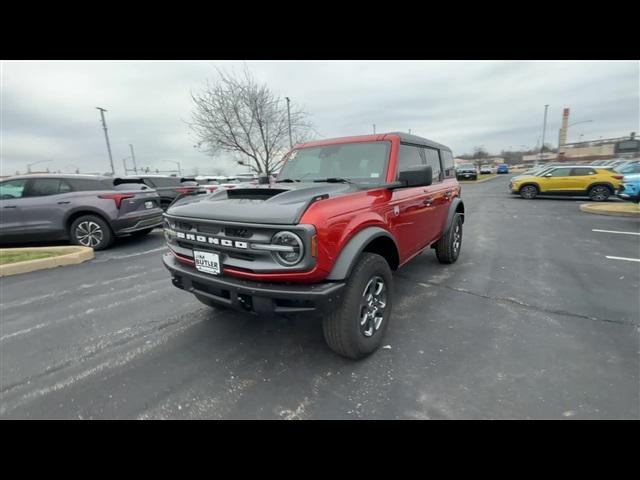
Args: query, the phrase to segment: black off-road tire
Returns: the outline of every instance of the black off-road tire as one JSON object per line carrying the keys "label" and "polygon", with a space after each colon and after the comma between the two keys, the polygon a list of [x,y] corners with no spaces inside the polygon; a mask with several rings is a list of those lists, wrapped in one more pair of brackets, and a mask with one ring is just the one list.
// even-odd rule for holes
{"label": "black off-road tire", "polygon": [[533,199],[538,195],[539,191],[538,187],[534,185],[525,185],[520,188],[519,192],[520,196],[524,199]]}
{"label": "black off-road tire", "polygon": [[606,201],[613,193],[610,188],[605,185],[595,185],[589,189],[588,194],[591,200],[597,202]]}
{"label": "black off-road tire", "polygon": [[[336,307],[323,318],[323,330],[325,339],[330,348],[340,355],[353,359],[363,358],[379,348],[390,319],[393,300],[393,277],[388,263],[382,256],[371,253],[363,253],[354,268],[345,287],[341,304]],[[375,329],[375,319],[371,325],[371,335],[367,336],[364,332],[369,325],[368,321],[361,325],[361,321],[367,308],[365,290],[371,283],[379,285],[378,280],[383,282],[384,301],[385,305],[382,311],[380,325]]]}
{"label": "black off-road tire", "polygon": [[196,294],[194,294],[197,300],[198,300],[205,305],[215,310],[218,310],[223,311],[227,309],[226,307],[215,302],[206,297]]}
{"label": "black off-road tire", "polygon": [[77,245],[90,247],[97,251],[106,249],[113,243],[114,239],[113,233],[108,223],[100,217],[95,215],[83,215],[75,220],[69,227],[69,237],[72,243]]}
{"label": "black off-road tire", "polygon": [[460,253],[462,242],[462,214],[456,213],[453,218],[451,225],[447,232],[437,241],[435,248],[437,257],[440,263],[447,264],[453,264],[458,258]]}

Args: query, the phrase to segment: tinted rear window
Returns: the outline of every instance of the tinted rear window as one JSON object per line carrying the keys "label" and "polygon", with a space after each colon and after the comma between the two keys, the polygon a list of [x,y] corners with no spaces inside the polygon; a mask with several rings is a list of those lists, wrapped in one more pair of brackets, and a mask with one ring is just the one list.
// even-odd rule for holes
{"label": "tinted rear window", "polygon": [[172,187],[179,186],[181,182],[179,178],[175,177],[170,177],[166,178],[160,177],[150,177],[146,179],[147,183],[154,185],[158,187]]}
{"label": "tinted rear window", "polygon": [[67,180],[71,185],[75,191],[93,191],[108,190],[113,189],[113,185],[109,180],[89,179],[73,178],[75,179],[69,179]]}

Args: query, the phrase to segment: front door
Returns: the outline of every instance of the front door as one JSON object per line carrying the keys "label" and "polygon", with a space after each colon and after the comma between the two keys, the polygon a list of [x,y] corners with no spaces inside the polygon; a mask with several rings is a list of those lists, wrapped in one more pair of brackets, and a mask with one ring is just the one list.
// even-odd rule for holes
{"label": "front door", "polygon": [[541,177],[540,181],[541,193],[550,192],[564,192],[573,190],[577,183],[576,178],[571,178],[571,168],[562,167],[555,169]]}

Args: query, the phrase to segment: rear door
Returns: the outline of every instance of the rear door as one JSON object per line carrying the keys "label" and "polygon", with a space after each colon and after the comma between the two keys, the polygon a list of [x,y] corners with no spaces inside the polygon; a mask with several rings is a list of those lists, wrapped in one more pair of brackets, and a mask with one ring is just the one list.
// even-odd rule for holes
{"label": "rear door", "polygon": [[571,186],[571,189],[577,192],[586,192],[591,182],[591,179],[596,175],[596,171],[590,167],[577,167],[571,169],[571,179],[573,183]]}
{"label": "rear door", "polygon": [[65,213],[69,209],[72,198],[72,188],[67,180],[60,178],[34,178],[27,181],[22,205],[20,208],[26,230],[30,234],[41,236],[51,233],[60,233],[65,231],[64,223]]}
{"label": "rear door", "polygon": [[424,212],[424,242],[421,246],[426,246],[439,238],[442,232],[448,211],[448,209],[453,192],[453,188],[450,182],[444,182],[445,178],[445,174],[439,152],[439,150],[423,146],[422,151],[426,165],[432,166],[433,183],[423,189],[427,193],[426,202],[427,207]]}

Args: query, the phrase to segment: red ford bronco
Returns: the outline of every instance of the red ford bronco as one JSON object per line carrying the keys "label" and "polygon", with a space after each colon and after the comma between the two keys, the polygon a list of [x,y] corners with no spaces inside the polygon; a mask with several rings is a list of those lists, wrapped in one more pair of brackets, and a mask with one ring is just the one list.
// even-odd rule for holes
{"label": "red ford bronco", "polygon": [[389,133],[315,141],[295,146],[286,156],[286,161],[275,182],[185,198],[173,204],[165,214],[165,234],[170,251],[162,257],[175,286],[193,293],[202,303],[214,308],[233,308],[257,314],[267,312],[281,314],[323,312],[323,330],[328,345],[339,354],[353,358],[363,357],[378,348],[390,319],[393,300],[393,271],[404,265],[427,248],[432,247],[441,263],[454,263],[460,253],[464,207],[454,169],[453,155],[448,147],[417,136],[400,133]]}

